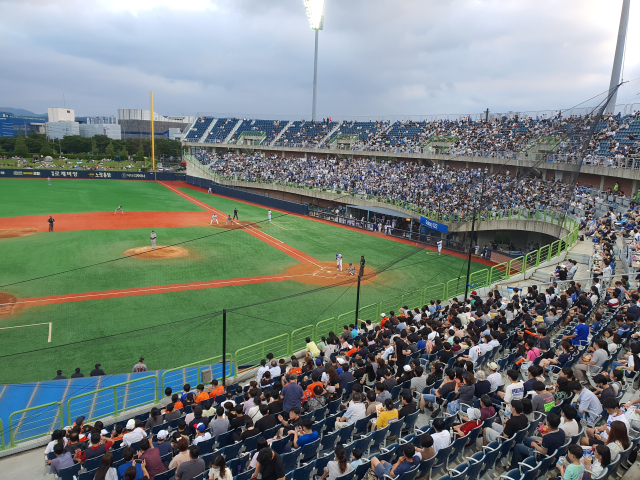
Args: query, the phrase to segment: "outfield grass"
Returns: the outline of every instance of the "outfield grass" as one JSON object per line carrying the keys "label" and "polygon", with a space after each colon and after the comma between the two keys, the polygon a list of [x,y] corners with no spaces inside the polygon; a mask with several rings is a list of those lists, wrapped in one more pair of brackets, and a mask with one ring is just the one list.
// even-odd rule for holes
{"label": "outfield grass", "polygon": [[[127,373],[140,355],[151,369],[175,367],[221,354],[221,309],[229,309],[227,347],[229,352],[355,309],[355,287],[321,288],[293,280],[289,281],[30,307],[9,318],[2,318],[2,327],[53,322],[52,344],[46,343],[47,327],[2,330],[0,334],[0,383],[21,382],[51,379],[59,368],[69,373],[77,366],[88,372],[95,363],[102,363],[107,373]],[[206,238],[180,244],[191,251],[194,257],[159,260],[126,259],[108,263],[130,248],[148,245],[148,231],[136,229],[57,232],[0,240],[4,268],[0,269],[0,290],[27,297],[284,273],[296,260],[241,230],[221,230],[205,227],[158,229],[159,245],[169,245],[213,234]],[[380,272],[376,281],[362,285],[360,305],[364,306],[466,275],[466,260],[449,255],[438,256],[433,251],[274,211],[272,223],[262,222],[262,231],[318,259],[331,262],[341,252],[346,262],[357,262],[363,253],[369,267]],[[0,215],[38,214],[53,190],[61,211],[93,211],[108,203],[104,197],[120,195],[140,199],[140,210],[193,210],[199,208],[156,183],[82,180],[55,181],[51,187],[37,180],[5,180],[0,184],[25,188],[17,199],[11,198],[12,206],[0,205]],[[266,221],[266,209],[184,188],[185,192],[227,213],[237,206],[241,220]],[[87,203],[66,205],[82,196],[96,197]],[[102,262],[107,263],[61,274],[56,273]],[[487,267],[473,263],[473,271]]]}
{"label": "outfield grass", "polygon": [[177,195],[161,185],[151,181],[111,180],[52,179],[49,186],[46,179],[15,179],[0,179],[0,217],[68,213],[113,211],[121,204],[126,211],[203,211],[200,207]]}

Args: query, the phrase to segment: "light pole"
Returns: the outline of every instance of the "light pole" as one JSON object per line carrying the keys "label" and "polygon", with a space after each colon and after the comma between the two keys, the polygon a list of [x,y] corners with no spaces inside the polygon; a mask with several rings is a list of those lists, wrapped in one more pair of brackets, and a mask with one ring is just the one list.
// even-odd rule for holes
{"label": "light pole", "polygon": [[303,0],[304,5],[311,29],[315,30],[315,45],[314,66],[313,89],[312,112],[312,121],[316,122],[317,80],[318,47],[318,32],[323,29],[323,19],[324,21],[323,13],[325,0]]}

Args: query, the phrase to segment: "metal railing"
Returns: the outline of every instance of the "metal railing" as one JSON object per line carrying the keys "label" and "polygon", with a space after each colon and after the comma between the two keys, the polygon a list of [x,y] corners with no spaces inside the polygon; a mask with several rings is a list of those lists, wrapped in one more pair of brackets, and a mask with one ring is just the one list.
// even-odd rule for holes
{"label": "metal railing", "polygon": [[[194,384],[202,383],[202,372],[207,369],[218,374],[211,378],[222,379],[222,355],[195,362],[179,367],[164,371],[161,376],[159,395],[163,395],[164,390],[169,386],[174,391],[180,390],[185,383]],[[229,352],[227,359],[225,368],[227,377],[232,377],[234,369],[232,356]]]}
{"label": "metal railing", "polygon": [[[17,443],[25,442],[51,433],[51,428],[55,423],[59,423],[60,428],[63,428],[63,409],[62,402],[53,402],[46,404],[37,406],[13,412],[9,417],[9,445],[14,448]],[[4,449],[4,431],[0,442]],[[23,416],[19,419],[14,423],[14,417]],[[2,428],[2,424],[0,420],[0,431]],[[33,414],[29,412],[38,412]]]}
{"label": "metal railing", "polygon": [[158,402],[158,377],[154,374],[92,391],[74,396],[67,400],[67,418],[72,419],[82,415],[88,421],[109,416],[117,417],[122,411]]}

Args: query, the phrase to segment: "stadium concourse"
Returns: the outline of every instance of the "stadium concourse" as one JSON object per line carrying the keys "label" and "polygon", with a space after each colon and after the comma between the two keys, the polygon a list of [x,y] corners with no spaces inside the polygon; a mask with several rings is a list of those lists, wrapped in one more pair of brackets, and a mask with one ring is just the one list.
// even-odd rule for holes
{"label": "stadium concourse", "polygon": [[[484,296],[473,292],[467,301],[457,298],[446,304],[432,301],[420,309],[383,312],[379,323],[350,324],[314,343],[309,337],[302,357],[278,358],[268,353],[241,383],[222,385],[215,379],[207,384],[185,384],[181,391],[166,390],[161,401],[147,412],[111,423],[98,421],[88,425],[81,416],[71,426],[54,431],[45,450],[27,454],[35,460],[28,466],[13,457],[3,461],[4,471],[23,476],[44,469],[62,478],[94,478],[114,467],[113,477],[136,478],[137,464],[149,478],[231,478],[247,480],[260,470],[296,480],[327,476],[345,480],[382,477],[392,469],[401,479],[432,478],[490,478],[502,474],[511,479],[534,479],[554,472],[576,448],[594,450],[594,459],[576,467],[599,479],[638,475],[634,464],[640,440],[640,398],[637,386],[640,368],[640,278],[615,273],[626,266],[616,247],[625,238],[640,239],[638,206],[633,201],[620,222],[606,215],[583,224],[584,234],[593,247],[593,273],[582,280],[579,271],[560,265],[552,283],[510,290],[490,289]],[[217,471],[217,467],[229,468],[229,474]]]}
{"label": "stadium concourse", "polygon": [[557,160],[576,163],[579,156],[584,159],[585,164],[614,167],[631,167],[632,157],[640,152],[640,112],[634,111],[628,114],[607,114],[597,124],[594,137],[584,149],[582,139],[588,132],[594,119],[589,115],[565,115],[559,110],[553,115],[532,117],[514,115],[491,119],[473,119],[469,115],[456,120],[411,121],[346,121],[338,122],[328,119],[318,122],[299,120],[288,122],[277,120],[238,119],[202,117],[196,121],[186,136],[185,141],[207,144],[241,144],[243,134],[262,145],[326,149],[334,147],[336,142],[347,138],[352,142],[348,148],[352,150],[400,153],[420,153],[433,150],[431,144],[444,154],[515,158],[541,143],[552,143]]}

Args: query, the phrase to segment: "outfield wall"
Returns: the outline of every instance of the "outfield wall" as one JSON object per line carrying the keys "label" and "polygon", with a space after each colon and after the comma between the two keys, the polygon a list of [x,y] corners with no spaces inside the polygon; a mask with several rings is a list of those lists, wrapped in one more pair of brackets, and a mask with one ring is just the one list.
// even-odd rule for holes
{"label": "outfield wall", "polygon": [[157,180],[164,181],[184,181],[187,174],[172,172],[137,172],[115,171],[98,171],[76,170],[52,170],[40,169],[36,170],[30,169],[0,169],[0,178],[43,178],[47,177],[54,178],[102,179],[127,180],[142,180],[153,181]]}
{"label": "outfield wall", "polygon": [[186,179],[187,183],[196,186],[207,189],[211,188],[213,193],[265,206],[265,207],[274,208],[302,215],[309,215],[309,209],[308,204],[299,204],[283,200],[225,186],[208,179],[187,175]]}

